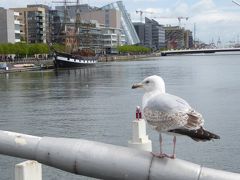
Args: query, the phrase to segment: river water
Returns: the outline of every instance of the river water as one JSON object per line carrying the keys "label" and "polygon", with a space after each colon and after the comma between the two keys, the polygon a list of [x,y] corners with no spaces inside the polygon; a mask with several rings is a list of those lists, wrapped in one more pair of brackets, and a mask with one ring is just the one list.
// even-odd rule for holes
{"label": "river water", "polygon": [[[166,83],[167,92],[180,96],[186,100],[198,111],[202,113],[205,119],[205,128],[220,135],[222,139],[211,142],[198,143],[187,137],[178,137],[177,142],[177,157],[210,167],[240,173],[240,105],[240,55],[215,55],[205,56],[196,55],[194,56],[173,56],[147,59],[136,61],[120,62],[100,63],[95,67],[82,69],[54,71],[25,72],[0,75],[0,129],[39,136],[51,136],[73,138],[80,138],[126,146],[131,136],[131,122],[134,118],[136,105],[141,105],[142,90],[131,90],[132,84],[140,81],[147,76],[155,74],[162,76]],[[14,165],[24,160],[0,155],[0,180],[14,180]],[[43,165],[43,180],[67,180],[88,179]],[[157,133],[148,128],[148,133],[153,143],[153,150],[157,152],[159,146]],[[172,153],[172,137],[164,135],[164,152]]]}

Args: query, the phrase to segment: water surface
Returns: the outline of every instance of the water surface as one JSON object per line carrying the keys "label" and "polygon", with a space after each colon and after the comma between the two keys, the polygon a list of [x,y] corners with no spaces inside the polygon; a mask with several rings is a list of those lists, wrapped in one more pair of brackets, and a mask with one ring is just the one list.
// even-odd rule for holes
{"label": "water surface", "polygon": [[[135,107],[141,104],[142,90],[131,90],[132,84],[140,81],[147,76],[155,74],[162,76],[166,83],[166,90],[170,93],[180,96],[189,102],[195,109],[203,114],[206,128],[220,135],[222,139],[212,142],[198,143],[186,137],[178,137],[177,142],[177,157],[210,167],[240,173],[240,143],[239,139],[240,133],[240,108],[239,104],[240,98],[240,55],[212,55],[210,56],[173,56],[147,59],[138,61],[102,63],[92,68],[69,70],[63,70],[58,72],[52,71],[26,72],[0,75],[0,129],[41,136],[49,136],[73,138],[80,138],[125,146],[131,135],[131,122],[134,118]],[[14,165],[24,160],[0,155],[0,174],[2,180],[14,180]],[[74,175],[50,167],[43,166],[43,180],[67,180],[88,179]],[[172,138],[166,135],[164,139],[164,152],[172,153]],[[158,134],[149,129],[148,133],[153,143],[154,151],[158,151]]]}

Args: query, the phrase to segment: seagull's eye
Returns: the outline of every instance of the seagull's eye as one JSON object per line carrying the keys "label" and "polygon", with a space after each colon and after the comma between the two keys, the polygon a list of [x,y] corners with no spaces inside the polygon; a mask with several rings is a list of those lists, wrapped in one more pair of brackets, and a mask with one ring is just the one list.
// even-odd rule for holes
{"label": "seagull's eye", "polygon": [[148,81],[147,79],[146,84],[150,83],[149,79]]}

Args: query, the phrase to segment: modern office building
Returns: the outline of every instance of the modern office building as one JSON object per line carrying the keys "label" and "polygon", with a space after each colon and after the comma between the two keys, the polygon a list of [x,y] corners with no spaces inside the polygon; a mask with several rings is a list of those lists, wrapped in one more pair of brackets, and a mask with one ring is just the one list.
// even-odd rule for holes
{"label": "modern office building", "polygon": [[126,39],[124,34],[122,33],[120,29],[108,27],[103,27],[101,28],[102,36],[103,48],[104,52],[108,54],[111,53],[116,53],[116,49],[118,45],[119,46],[124,45],[126,43]]}
{"label": "modern office building", "polygon": [[185,30],[184,38],[185,40],[184,39],[185,43],[185,48],[193,48],[193,38],[192,31],[188,30]]}
{"label": "modern office building", "polygon": [[166,26],[165,28],[164,26],[166,39],[167,48],[170,49],[180,49],[185,48],[185,29],[178,26]]}
{"label": "modern office building", "polygon": [[136,31],[139,37],[140,41],[140,45],[143,45],[150,48],[154,50],[157,50],[165,47],[165,31],[162,24],[161,26],[157,21],[149,19],[150,18],[145,18],[145,23],[137,22],[138,23],[133,23]]}
{"label": "modern office building", "polygon": [[94,20],[103,25],[106,27],[118,28],[119,30],[121,27],[121,12],[117,10],[113,9],[105,9],[107,10],[101,9],[96,9],[98,10],[93,10],[89,12],[85,12],[81,13],[81,19],[85,21],[87,21]]}
{"label": "modern office building", "polygon": [[134,22],[133,24],[137,34],[139,38],[140,42],[139,44],[143,46],[145,45],[145,23],[139,22]]}
{"label": "modern office building", "polygon": [[152,19],[151,25],[152,23],[152,48],[155,50],[157,50],[161,48],[165,48],[165,31],[163,25],[160,25],[157,21],[153,20]]}
{"label": "modern office building", "polygon": [[15,37],[15,42],[20,42],[21,41],[20,28],[21,24],[19,20],[18,21],[19,13],[18,12],[14,12],[14,29],[15,27],[14,31]]}
{"label": "modern office building", "polygon": [[[67,15],[69,19],[75,19],[76,17],[76,9],[79,8],[81,14],[82,14],[92,11],[99,9],[99,8],[89,6],[88,4],[81,4],[77,6],[78,5],[71,5],[67,4]],[[65,6],[55,6],[55,10],[57,10],[62,18],[63,18],[64,14],[63,16],[64,9],[65,11]]]}
{"label": "modern office building", "polygon": [[19,16],[18,21],[19,19],[21,25],[20,28],[21,38],[28,43],[46,43],[49,39],[49,29],[48,27],[49,23],[48,6],[42,5],[29,5],[25,8],[12,8],[14,11],[19,13]]}
{"label": "modern office building", "polygon": [[[95,20],[99,22],[100,24],[104,24],[107,27],[122,29],[123,30],[122,32],[125,36],[126,40],[126,44],[137,44],[139,43],[139,39],[131,21],[130,17],[121,1],[117,1],[117,2],[112,3],[105,6],[101,8],[92,7],[86,4],[80,5],[79,5],[81,20]],[[72,5],[74,6],[67,6],[68,15],[67,13],[67,15],[69,19],[73,22],[75,20],[76,16],[76,11],[77,5]],[[64,12],[64,6],[56,6],[56,10],[60,12]],[[61,15],[61,19],[63,19],[64,15]]]}
{"label": "modern office building", "polygon": [[60,34],[62,25],[61,18],[59,14],[58,10],[49,10],[49,42],[53,43],[57,43],[58,42],[60,38]]}
{"label": "modern office building", "polygon": [[69,23],[67,27],[66,28],[66,37],[64,41],[68,51],[74,48],[82,49],[85,48],[90,48],[96,52],[98,53],[102,52],[107,54],[112,53],[116,53],[116,50],[117,46],[121,46],[121,45],[125,44],[125,37],[119,29],[109,27],[101,26],[100,24],[92,22],[92,27],[90,28],[87,26],[81,26],[76,33],[74,24],[70,25]]}
{"label": "modern office building", "polygon": [[101,28],[102,40],[102,44],[103,48],[106,53],[112,53],[116,52],[116,47],[122,45],[126,43],[126,37],[121,28],[121,12],[115,9],[95,9],[97,10],[93,10],[90,12],[81,13],[81,19],[84,21],[96,21],[99,25],[100,30]]}
{"label": "modern office building", "polygon": [[34,14],[34,13],[29,14],[30,17],[36,18],[35,20],[31,20],[31,25],[33,26],[28,26],[32,29],[36,28],[39,35],[35,37],[37,38],[35,40],[34,34],[35,33],[31,31],[31,35],[30,33],[29,35],[34,38],[31,38],[31,42],[42,42],[44,43],[49,42],[50,35],[49,26],[49,10],[50,8],[46,5],[38,4],[34,4],[36,5],[27,5],[27,8],[39,8],[43,9],[43,10]]}
{"label": "modern office building", "polygon": [[146,18],[145,19],[145,33],[144,46],[151,48],[153,48],[153,39],[152,35],[153,37],[153,32],[152,21],[150,19]]}
{"label": "modern office building", "polygon": [[[116,47],[122,45],[126,43],[126,38],[121,27],[121,11],[114,9],[104,9],[94,8],[87,5],[82,5],[76,6],[67,6],[67,12],[65,15],[58,13],[60,16],[60,21],[64,23],[64,16],[66,19],[66,26],[69,31],[66,33],[68,39],[64,40],[66,46],[70,48],[75,46],[74,41],[72,37],[77,36],[79,47],[80,49],[89,47],[97,52],[101,51],[107,53],[112,53],[116,52]],[[78,6],[80,10],[79,17],[80,15],[80,24],[74,24],[77,20],[77,14],[76,12]],[[63,12],[64,8],[63,6],[58,6],[56,11]],[[74,35],[73,29],[78,26],[78,30]],[[56,15],[56,12],[50,11],[51,13]]]}
{"label": "modern office building", "polygon": [[105,6],[100,9],[108,10],[115,9],[121,12],[121,30],[122,28],[124,35],[125,33],[126,40],[126,44],[130,44],[128,45],[135,44],[139,44],[140,42],[140,41],[133,25],[130,17],[127,11],[122,2],[123,1],[119,1],[112,3]]}
{"label": "modern office building", "polygon": [[0,43],[12,43],[19,42],[20,40],[20,23],[17,19],[18,15],[18,13],[17,13],[12,10],[1,8],[0,9]]}

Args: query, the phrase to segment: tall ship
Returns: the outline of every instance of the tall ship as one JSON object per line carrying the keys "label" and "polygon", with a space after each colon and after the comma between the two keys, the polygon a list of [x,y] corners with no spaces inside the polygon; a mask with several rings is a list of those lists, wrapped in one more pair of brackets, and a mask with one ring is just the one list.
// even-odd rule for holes
{"label": "tall ship", "polygon": [[89,55],[85,56],[78,55],[66,53],[62,53],[62,52],[55,51],[54,60],[54,66],[57,68],[64,68],[79,67],[95,65],[98,61],[98,55],[92,56]]}
{"label": "tall ship", "polygon": [[61,51],[57,50],[51,46],[52,51],[53,49],[54,55],[54,66],[57,68],[66,68],[79,67],[90,66],[95,65],[98,61],[99,54],[96,54],[94,50],[90,48],[90,40],[91,36],[89,32],[93,27],[94,29],[94,24],[93,24],[89,22],[81,22],[80,13],[80,7],[79,0],[76,1],[76,18],[74,23],[70,22],[69,18],[68,20],[67,0],[62,1],[64,4],[63,21],[61,24],[58,37],[58,41],[59,43],[64,42],[64,51]]}

